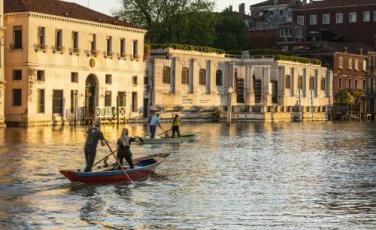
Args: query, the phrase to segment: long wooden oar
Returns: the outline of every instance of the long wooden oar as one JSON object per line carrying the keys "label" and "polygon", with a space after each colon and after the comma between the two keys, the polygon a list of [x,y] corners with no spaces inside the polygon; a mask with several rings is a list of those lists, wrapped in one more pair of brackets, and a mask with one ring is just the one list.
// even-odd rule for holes
{"label": "long wooden oar", "polygon": [[112,149],[106,140],[105,139],[106,144],[108,147],[111,153],[112,156],[113,154],[114,159],[115,157],[116,162],[118,165],[120,167],[127,178],[131,183],[135,183],[134,182],[130,177],[126,171],[120,163],[117,158],[115,154],[112,150]]}
{"label": "long wooden oar", "polygon": [[[166,130],[157,136],[160,136],[172,130],[172,128],[171,128],[167,130]],[[185,124],[181,124],[179,127],[183,126]]]}
{"label": "long wooden oar", "polygon": [[[112,154],[113,153],[110,153],[104,157],[100,160],[96,162],[93,166],[94,168],[96,166],[102,162],[107,160]],[[119,150],[115,150],[114,153],[115,153]]]}

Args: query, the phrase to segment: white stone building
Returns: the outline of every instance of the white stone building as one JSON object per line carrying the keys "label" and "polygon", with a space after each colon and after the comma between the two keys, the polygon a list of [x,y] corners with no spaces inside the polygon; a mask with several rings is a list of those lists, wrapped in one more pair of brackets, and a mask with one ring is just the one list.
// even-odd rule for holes
{"label": "white stone building", "polygon": [[146,65],[144,61],[144,36],[146,31],[124,22],[74,3],[55,0],[5,0],[5,76],[6,80],[5,105],[5,114],[6,122],[11,125],[46,125],[90,121],[95,119],[110,120],[136,118],[142,116],[144,87],[143,80],[146,70]]}

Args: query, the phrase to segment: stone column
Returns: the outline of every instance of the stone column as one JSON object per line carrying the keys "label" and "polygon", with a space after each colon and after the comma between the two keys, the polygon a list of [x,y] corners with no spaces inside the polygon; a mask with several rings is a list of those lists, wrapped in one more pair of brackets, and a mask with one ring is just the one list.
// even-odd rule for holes
{"label": "stone column", "polygon": [[4,72],[4,33],[3,14],[3,0],[0,0],[0,127],[5,127],[4,108],[5,105],[4,100],[5,89]]}

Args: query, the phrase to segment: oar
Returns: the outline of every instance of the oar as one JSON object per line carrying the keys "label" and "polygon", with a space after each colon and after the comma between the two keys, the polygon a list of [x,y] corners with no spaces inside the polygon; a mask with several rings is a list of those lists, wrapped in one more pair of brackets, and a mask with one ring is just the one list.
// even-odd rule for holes
{"label": "oar", "polygon": [[171,130],[173,129],[171,128],[167,130],[165,130],[161,133],[157,136],[160,136],[170,131]]}
{"label": "oar", "polygon": [[125,169],[124,171],[124,169],[118,160],[115,154],[112,150],[112,149],[106,140],[105,139],[106,144],[108,147],[111,153],[112,156],[113,154],[114,159],[115,157],[116,162],[118,165],[120,167],[127,178],[131,183],[135,183],[134,182],[130,177],[126,171]]}
{"label": "oar", "polygon": [[[97,166],[99,164],[104,161],[106,161],[109,157],[110,155],[111,157],[112,153],[110,153],[104,157],[93,165],[93,167]],[[115,153],[118,151],[116,150],[113,152]]]}

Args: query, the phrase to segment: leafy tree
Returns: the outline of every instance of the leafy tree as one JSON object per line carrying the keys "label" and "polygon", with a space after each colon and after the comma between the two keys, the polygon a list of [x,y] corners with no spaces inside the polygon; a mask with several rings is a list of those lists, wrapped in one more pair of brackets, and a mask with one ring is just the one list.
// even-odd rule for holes
{"label": "leafy tree", "polygon": [[341,90],[337,92],[336,95],[337,102],[340,104],[344,104],[349,105],[353,104],[354,99],[352,95],[349,91],[343,90]]}
{"label": "leafy tree", "polygon": [[235,14],[227,10],[226,10],[219,15],[219,19],[215,29],[216,41],[215,39],[214,45],[216,48],[220,48],[224,49],[228,51],[233,50],[245,50],[249,48],[249,42],[246,25],[242,17]]}
{"label": "leafy tree", "polygon": [[[201,32],[205,29],[209,29],[205,31],[211,31],[210,29],[213,25],[213,17],[203,17],[213,11],[214,3],[208,0],[122,0],[122,9],[118,12],[116,14],[119,18],[124,19],[138,26],[143,27],[148,30],[147,38],[153,43],[163,43],[178,42],[186,40],[189,33],[195,41],[197,36]],[[203,43],[210,43],[213,36],[209,34],[204,34]],[[196,24],[193,24],[194,20]]]}

